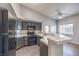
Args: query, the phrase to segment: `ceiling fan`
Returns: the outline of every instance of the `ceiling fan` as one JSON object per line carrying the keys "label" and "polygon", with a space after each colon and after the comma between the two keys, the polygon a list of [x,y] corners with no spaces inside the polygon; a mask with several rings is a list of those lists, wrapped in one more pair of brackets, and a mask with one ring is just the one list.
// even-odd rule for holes
{"label": "ceiling fan", "polygon": [[57,12],[57,16],[56,16],[58,19],[62,19],[62,13],[60,9],[58,9]]}
{"label": "ceiling fan", "polygon": [[66,17],[70,14],[65,11],[60,9],[58,9],[56,10],[57,16],[56,14],[56,19],[63,19],[61,18]]}

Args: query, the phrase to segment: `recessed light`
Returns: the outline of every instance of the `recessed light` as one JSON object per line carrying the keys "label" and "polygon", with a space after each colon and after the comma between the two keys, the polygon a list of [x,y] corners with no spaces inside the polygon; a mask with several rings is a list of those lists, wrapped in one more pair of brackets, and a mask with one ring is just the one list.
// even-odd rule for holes
{"label": "recessed light", "polygon": [[62,19],[62,16],[59,16],[58,19]]}

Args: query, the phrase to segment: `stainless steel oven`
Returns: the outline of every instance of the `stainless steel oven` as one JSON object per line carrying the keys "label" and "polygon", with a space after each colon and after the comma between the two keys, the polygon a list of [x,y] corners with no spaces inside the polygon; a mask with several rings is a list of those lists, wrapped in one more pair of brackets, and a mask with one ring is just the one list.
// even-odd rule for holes
{"label": "stainless steel oven", "polygon": [[36,44],[36,39],[35,30],[35,26],[27,26],[27,31],[28,41],[28,45],[32,45]]}

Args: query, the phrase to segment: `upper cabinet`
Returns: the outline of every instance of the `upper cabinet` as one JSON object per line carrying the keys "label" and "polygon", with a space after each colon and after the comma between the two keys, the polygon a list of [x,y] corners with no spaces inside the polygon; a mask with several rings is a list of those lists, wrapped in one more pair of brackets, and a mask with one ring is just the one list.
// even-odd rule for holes
{"label": "upper cabinet", "polygon": [[22,28],[21,23],[22,25],[22,21],[20,20],[16,20],[16,30],[21,30]]}
{"label": "upper cabinet", "polygon": [[10,19],[9,22],[9,30],[27,30],[27,26],[35,26],[35,30],[41,30],[42,28],[42,23],[38,22],[30,21],[23,21],[12,19]]}
{"label": "upper cabinet", "polygon": [[22,22],[21,26],[22,30],[26,30],[27,28],[27,22],[23,21]]}
{"label": "upper cabinet", "polygon": [[16,23],[15,19],[9,19],[8,22],[9,30],[15,30]]}
{"label": "upper cabinet", "polygon": [[21,24],[22,21],[14,19],[9,19],[9,21],[8,19],[9,23],[8,27],[9,25],[9,30],[21,30],[21,26],[22,22]]}
{"label": "upper cabinet", "polygon": [[42,30],[42,24],[40,23],[35,23],[36,29],[37,30]]}
{"label": "upper cabinet", "polygon": [[27,30],[27,26],[35,26],[35,30],[41,30],[42,24],[43,23],[38,22],[26,21],[22,21],[22,30]]}

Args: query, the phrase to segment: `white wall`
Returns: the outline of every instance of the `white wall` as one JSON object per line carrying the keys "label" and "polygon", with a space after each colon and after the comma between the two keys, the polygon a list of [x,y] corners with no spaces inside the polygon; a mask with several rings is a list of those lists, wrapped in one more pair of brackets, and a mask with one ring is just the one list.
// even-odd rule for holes
{"label": "white wall", "polygon": [[9,17],[12,18],[16,18],[16,15],[10,3],[0,3],[0,8],[4,8],[8,10],[9,14]]}
{"label": "white wall", "polygon": [[22,18],[21,16],[22,10],[21,12],[21,8],[19,4],[20,3],[16,4],[18,3],[11,3],[11,5],[13,9],[16,14],[16,15],[18,18]]}
{"label": "white wall", "polygon": [[[32,10],[27,7],[25,7],[21,6],[21,13],[22,11],[21,16],[26,20],[30,20],[40,22],[42,23],[42,31],[44,32],[45,31],[44,27],[46,26],[44,25],[50,25],[50,27],[53,26],[54,28],[53,34],[54,33],[56,33],[56,21],[48,17],[42,15]],[[50,31],[50,33],[51,33],[51,32]]]}
{"label": "white wall", "polygon": [[63,19],[59,21],[59,25],[66,24],[73,24],[73,30],[74,34],[73,35],[71,34],[63,34],[66,35],[72,38],[72,42],[78,44],[79,44],[79,15],[73,15],[75,16],[68,17]]}
{"label": "white wall", "polygon": [[38,13],[33,10],[32,10],[27,7],[22,6],[19,4],[11,3],[13,4],[6,3],[2,3],[1,2],[0,7],[6,8],[9,12],[9,16],[12,18],[17,18],[17,17],[21,18],[25,20],[28,20],[40,22],[42,23],[42,31],[45,31],[44,26],[45,28],[45,24],[46,25],[54,26],[54,30],[53,33],[57,32],[56,31],[56,24],[55,20],[52,19],[43,15]]}
{"label": "white wall", "polygon": [[[50,30],[49,31],[50,34],[55,33],[56,33],[56,21],[54,20],[47,20],[42,23],[42,28],[43,30],[41,31],[45,32],[46,29],[44,29],[46,25],[49,25]],[[51,32],[51,27],[53,27],[53,30]]]}

